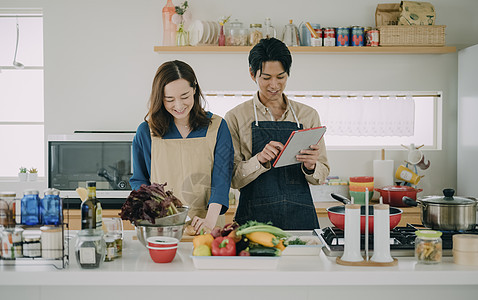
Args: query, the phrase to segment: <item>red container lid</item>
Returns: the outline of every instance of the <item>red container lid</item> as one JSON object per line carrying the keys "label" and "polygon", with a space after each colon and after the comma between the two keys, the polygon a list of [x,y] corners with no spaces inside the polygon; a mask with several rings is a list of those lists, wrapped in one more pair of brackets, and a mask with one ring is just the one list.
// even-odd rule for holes
{"label": "red container lid", "polygon": [[418,190],[410,186],[385,186],[386,187],[382,187],[380,190],[386,191],[397,192],[418,192],[422,190]]}

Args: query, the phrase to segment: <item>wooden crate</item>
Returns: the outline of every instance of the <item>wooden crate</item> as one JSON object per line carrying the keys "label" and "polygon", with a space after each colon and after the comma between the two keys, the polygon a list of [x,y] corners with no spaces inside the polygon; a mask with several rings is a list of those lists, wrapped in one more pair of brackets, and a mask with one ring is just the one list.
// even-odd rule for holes
{"label": "wooden crate", "polygon": [[445,46],[445,25],[429,25],[431,26],[423,25],[398,25],[394,26],[378,26],[378,30],[380,31],[380,46]]}

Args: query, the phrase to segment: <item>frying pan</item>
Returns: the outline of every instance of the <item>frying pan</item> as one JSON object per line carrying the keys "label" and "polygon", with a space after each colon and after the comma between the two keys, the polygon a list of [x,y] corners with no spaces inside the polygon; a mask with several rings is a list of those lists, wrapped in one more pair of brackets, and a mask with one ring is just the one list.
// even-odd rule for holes
{"label": "frying pan", "polygon": [[[327,208],[328,216],[332,224],[338,228],[344,230],[345,226],[345,206],[335,206]],[[402,216],[403,210],[393,207],[389,207],[390,221],[390,230],[396,227],[400,221]],[[365,209],[366,207],[362,205],[360,210],[361,218],[360,216],[361,224],[361,234],[365,233]],[[373,220],[373,205],[369,205],[369,233],[373,233],[373,227],[374,229]],[[334,199],[339,201],[345,204],[349,204],[350,200],[345,197],[344,196],[332,193],[331,195]]]}

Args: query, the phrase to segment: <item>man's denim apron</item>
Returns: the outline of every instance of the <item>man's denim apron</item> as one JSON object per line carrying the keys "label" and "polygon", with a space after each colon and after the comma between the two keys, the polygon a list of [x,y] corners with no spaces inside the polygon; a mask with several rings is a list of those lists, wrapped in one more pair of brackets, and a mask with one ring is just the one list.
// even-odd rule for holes
{"label": "man's denim apron", "polygon": [[[272,222],[273,225],[285,230],[310,230],[319,228],[316,212],[308,184],[301,169],[301,163],[277,168],[272,168],[241,189],[239,203],[235,219],[240,225],[249,220],[255,220],[261,222]],[[272,141],[279,141],[284,145],[292,131],[303,128],[295,116],[295,112],[292,111],[297,122],[283,121],[258,121],[256,116],[256,121],[251,124],[252,134],[252,156],[262,151],[266,144]],[[256,115],[256,109],[254,104],[254,109]]]}

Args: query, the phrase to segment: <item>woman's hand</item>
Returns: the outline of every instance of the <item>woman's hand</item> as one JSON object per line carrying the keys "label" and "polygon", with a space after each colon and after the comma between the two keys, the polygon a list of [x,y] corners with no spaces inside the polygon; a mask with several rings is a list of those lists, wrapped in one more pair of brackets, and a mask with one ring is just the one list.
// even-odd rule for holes
{"label": "woman's hand", "polygon": [[194,216],[192,220],[191,224],[194,228],[197,235],[203,228],[206,232],[208,228],[210,230],[215,226],[215,222],[214,224],[208,224],[206,220],[206,218],[201,218],[197,216]]}
{"label": "woman's hand", "polygon": [[211,231],[216,225],[216,223],[222,207],[222,205],[217,203],[211,203],[209,206],[207,214],[205,218],[201,218],[197,216],[194,216],[192,220],[191,224],[195,229],[198,234],[201,230],[202,229]]}
{"label": "woman's hand", "polygon": [[257,158],[261,164],[263,164],[276,158],[277,156],[284,147],[285,146],[281,143],[276,141],[270,141],[263,149],[262,151],[257,154]]}
{"label": "woman's hand", "polygon": [[307,149],[301,150],[299,155],[296,155],[296,159],[304,164],[305,165],[303,166],[309,170],[314,170],[319,156],[319,146],[317,145],[310,145],[309,149]]}

